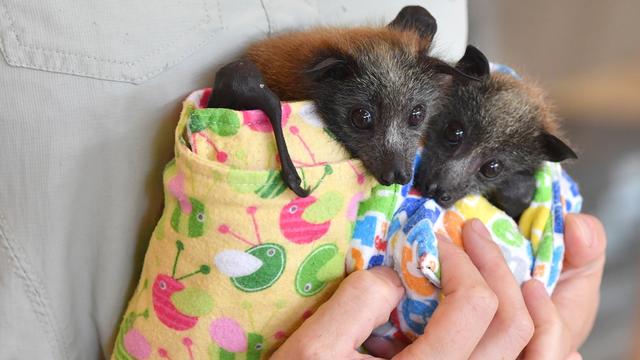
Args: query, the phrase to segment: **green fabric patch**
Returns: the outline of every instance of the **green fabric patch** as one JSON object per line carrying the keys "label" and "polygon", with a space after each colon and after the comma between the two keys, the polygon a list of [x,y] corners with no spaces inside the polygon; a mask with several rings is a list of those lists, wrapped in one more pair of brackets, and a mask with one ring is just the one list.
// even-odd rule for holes
{"label": "green fabric patch", "polygon": [[[311,252],[305,259],[300,266],[296,274],[295,283],[296,290],[301,296],[308,297],[318,293],[327,285],[326,281],[320,279],[318,275],[319,275],[323,267],[330,263],[334,264],[336,263],[331,261],[338,253],[338,249],[336,245],[332,244],[324,244]],[[326,276],[333,272],[329,264],[329,270],[323,271],[322,275]]]}
{"label": "green fabric patch", "polygon": [[213,309],[214,303],[213,299],[203,290],[195,288],[187,288],[171,295],[171,300],[175,307],[181,312],[187,315],[197,317],[207,315]]}
{"label": "green fabric patch", "polygon": [[524,238],[518,230],[506,219],[498,219],[493,223],[492,228],[493,233],[504,243],[512,246],[519,247],[523,244]]}
{"label": "green fabric patch", "polygon": [[390,221],[392,215],[395,210],[397,199],[397,194],[400,190],[401,186],[396,184],[388,186],[376,185],[371,191],[371,196],[367,199],[359,204],[357,217],[360,217],[366,214],[367,212],[372,211],[380,213],[384,215],[386,220]]}
{"label": "green fabric patch", "polygon": [[249,360],[259,360],[261,355],[264,348],[264,337],[259,334],[250,332],[248,335],[248,345],[246,359]]}
{"label": "green fabric patch", "polygon": [[203,235],[204,231],[205,218],[206,216],[205,211],[205,207],[203,203],[191,197],[190,199],[192,206],[192,211],[189,218],[188,233],[188,237],[198,237]]}
{"label": "green fabric patch", "polygon": [[176,203],[176,206],[172,214],[171,221],[171,226],[176,232],[187,235],[190,237],[198,237],[204,235],[204,228],[206,217],[205,207],[203,203],[198,200],[193,198],[188,198],[192,206],[192,212],[189,214],[187,222],[187,229],[183,229],[181,226],[182,220],[186,215],[183,213],[179,203]]}
{"label": "green fabric patch", "polygon": [[287,188],[282,179],[279,171],[275,170],[269,170],[268,176],[263,185],[258,188],[254,191],[258,196],[264,199],[272,199],[278,196],[286,190]]}
{"label": "green fabric patch", "polygon": [[550,201],[552,198],[552,189],[551,184],[552,182],[551,177],[550,170],[546,165],[544,168],[536,172],[535,175],[536,183],[537,185],[533,200],[535,202],[541,202],[539,203]]}
{"label": "green fabric patch", "polygon": [[240,121],[237,114],[234,110],[218,108],[207,108],[205,109],[196,109],[191,115],[189,121],[189,128],[192,133],[201,131],[207,128],[219,135],[224,137],[236,135],[241,125]]}
{"label": "green fabric patch", "polygon": [[547,219],[543,233],[542,238],[538,245],[538,249],[534,249],[534,253],[536,257],[539,261],[550,262],[552,258],[553,250],[553,244],[554,240],[553,235],[553,231],[552,214],[550,214]]}
{"label": "green fabric patch", "polygon": [[285,249],[280,245],[272,243],[266,243],[251,248],[245,251],[261,260],[263,264],[257,271],[249,275],[231,278],[232,283],[239,289],[246,292],[254,292],[263,290],[273,285],[279,278],[282,274],[286,265],[286,256]]}
{"label": "green fabric patch", "polygon": [[313,224],[319,224],[327,222],[334,218],[339,211],[343,208],[344,202],[344,198],[342,194],[338,192],[328,192],[319,198],[305,210],[302,215],[302,219]]}
{"label": "green fabric patch", "polygon": [[334,280],[341,277],[344,273],[344,256],[335,256],[325,264],[325,265],[321,267],[316,276],[318,280],[326,282]]}

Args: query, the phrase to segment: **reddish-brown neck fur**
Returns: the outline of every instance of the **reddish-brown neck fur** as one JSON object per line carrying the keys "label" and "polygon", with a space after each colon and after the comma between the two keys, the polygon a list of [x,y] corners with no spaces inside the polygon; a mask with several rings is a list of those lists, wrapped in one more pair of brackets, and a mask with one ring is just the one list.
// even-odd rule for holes
{"label": "reddish-brown neck fur", "polygon": [[329,52],[336,52],[356,57],[358,51],[364,49],[379,51],[387,51],[394,48],[404,48],[408,52],[417,54],[421,49],[427,49],[430,45],[429,41],[419,37],[416,32],[404,30],[400,31],[387,27],[362,27],[358,28],[317,28],[306,31],[286,33],[269,38],[250,45],[246,52],[249,59],[255,63],[263,74],[268,86],[279,95],[282,100],[297,100],[310,99],[309,91],[310,83],[303,73],[312,67],[320,56]]}

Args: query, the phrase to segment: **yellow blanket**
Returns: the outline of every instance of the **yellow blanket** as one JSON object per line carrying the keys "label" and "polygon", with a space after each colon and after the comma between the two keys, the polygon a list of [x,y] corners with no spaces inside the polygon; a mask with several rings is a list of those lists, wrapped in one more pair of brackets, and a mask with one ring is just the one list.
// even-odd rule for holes
{"label": "yellow blanket", "polygon": [[310,102],[283,104],[283,127],[290,152],[306,187],[313,189],[309,197],[299,198],[285,187],[279,177],[274,139],[269,122],[260,111],[239,112],[223,109],[205,109],[210,90],[201,90],[190,95],[185,102],[175,134],[175,158],[164,169],[165,209],[149,243],[140,280],[126,311],[116,341],[113,359],[256,359],[266,357],[307,317],[331,294],[344,275],[344,262],[360,200],[368,196],[373,183],[359,162],[348,159],[348,154],[325,132]]}

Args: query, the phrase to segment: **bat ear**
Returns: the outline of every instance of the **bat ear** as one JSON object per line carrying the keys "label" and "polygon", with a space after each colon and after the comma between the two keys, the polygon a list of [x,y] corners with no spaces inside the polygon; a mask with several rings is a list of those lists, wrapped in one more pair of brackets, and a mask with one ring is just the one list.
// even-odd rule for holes
{"label": "bat ear", "polygon": [[335,56],[333,55],[320,58],[316,61],[314,65],[305,71],[305,74],[315,81],[321,81],[327,79],[341,80],[353,75],[355,66],[353,61],[343,56]]}
{"label": "bat ear", "polygon": [[542,143],[544,155],[547,160],[553,162],[560,162],[567,159],[576,159],[578,158],[576,154],[570,147],[557,137],[545,131],[540,135]]}
{"label": "bat ear", "polygon": [[388,25],[387,27],[402,31],[405,30],[413,30],[417,32],[422,39],[427,40],[430,45],[437,30],[437,24],[436,20],[429,11],[420,6],[405,6],[398,14]]}
{"label": "bat ear", "polygon": [[490,73],[490,67],[489,62],[484,54],[478,49],[472,45],[468,45],[465,52],[463,56],[458,62],[455,67],[462,72],[469,75],[479,78],[485,78],[489,77]]}
{"label": "bat ear", "polygon": [[437,73],[442,74],[451,75],[454,79],[458,79],[462,78],[475,81],[480,81],[481,79],[471,74],[462,71],[456,67],[450,65],[445,62],[430,57],[427,61],[429,68]]}

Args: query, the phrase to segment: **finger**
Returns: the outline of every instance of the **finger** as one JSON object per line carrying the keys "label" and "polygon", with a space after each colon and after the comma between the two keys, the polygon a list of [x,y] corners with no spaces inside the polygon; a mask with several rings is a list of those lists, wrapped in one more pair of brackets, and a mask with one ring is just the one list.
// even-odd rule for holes
{"label": "finger", "polygon": [[499,305],[496,314],[480,342],[473,352],[472,358],[483,359],[516,358],[531,339],[534,329],[532,321],[524,301],[520,287],[506,263],[501,250],[491,239],[490,235],[480,220],[474,219],[465,223],[462,232],[462,236],[465,250],[489,286],[497,296]]}
{"label": "finger", "polygon": [[586,339],[594,323],[600,298],[600,287],[605,261],[606,236],[602,225],[595,217],[587,215],[569,215],[566,220],[565,239],[566,247],[565,266],[552,297],[553,302],[567,327],[571,336],[569,340],[573,350],[577,349]]}
{"label": "finger", "polygon": [[603,265],[606,243],[606,238],[603,226],[598,219],[590,215],[582,214],[568,214],[565,220],[565,245],[566,249],[565,260],[565,270],[569,270],[578,268],[582,268],[593,263],[603,263],[599,266]]}
{"label": "finger", "polygon": [[533,321],[535,329],[533,337],[527,346],[524,351],[524,360],[555,360],[565,360],[570,352],[570,346],[567,340],[568,332],[553,303],[549,297],[544,286],[540,281],[534,279],[528,281],[523,285],[522,290],[526,305]]}
{"label": "finger", "polygon": [[572,352],[566,359],[567,360],[582,360],[583,358],[580,353],[576,352]]}
{"label": "finger", "polygon": [[428,357],[430,359],[467,359],[485,332],[494,315],[498,305],[497,299],[480,274],[463,250],[439,237],[438,245],[441,264],[441,270],[444,299],[437,308],[429,322],[423,335],[419,337],[396,357],[400,359],[415,359]]}
{"label": "finger", "polygon": [[390,313],[396,306],[404,292],[400,280],[392,269],[385,267],[377,267],[370,270],[363,270],[352,273],[344,280],[331,298],[318,308],[316,312],[300,326],[278,350],[274,355],[289,354],[296,354],[301,358],[342,358],[351,353],[366,340],[374,328],[387,321]]}

